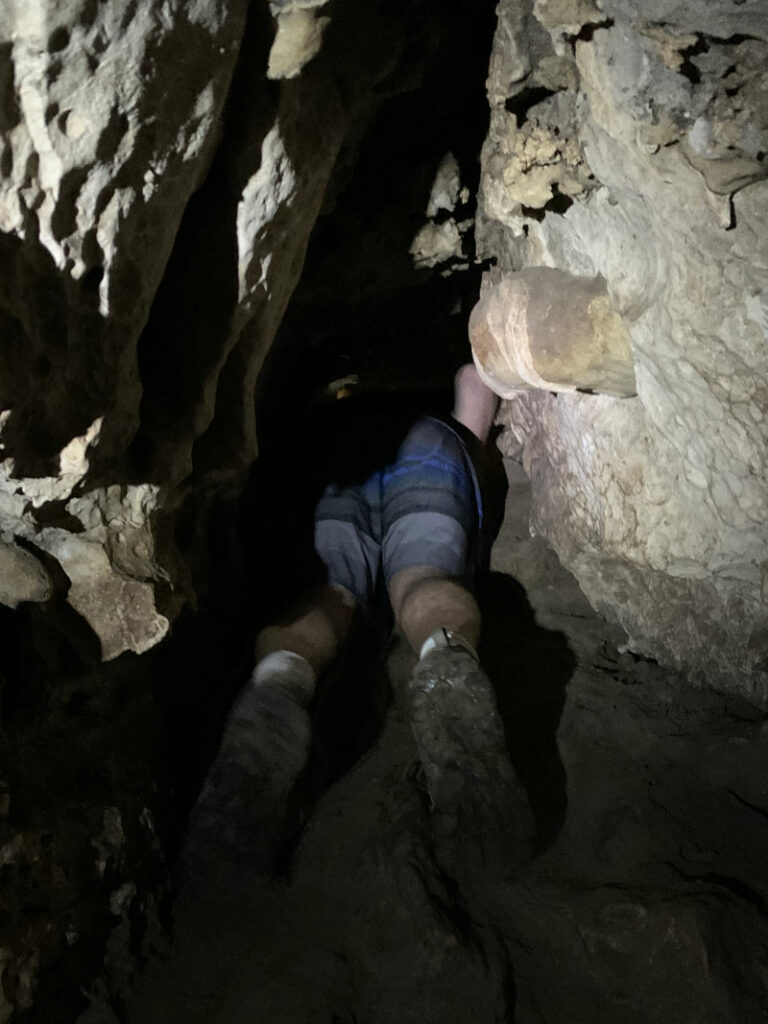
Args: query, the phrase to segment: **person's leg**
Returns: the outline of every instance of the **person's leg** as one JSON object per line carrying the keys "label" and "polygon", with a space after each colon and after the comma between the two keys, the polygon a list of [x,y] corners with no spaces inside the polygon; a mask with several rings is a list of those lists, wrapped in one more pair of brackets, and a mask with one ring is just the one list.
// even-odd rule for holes
{"label": "person's leg", "polygon": [[417,655],[428,636],[440,627],[465,634],[469,644],[476,644],[480,629],[479,609],[465,583],[471,574],[471,567],[467,566],[471,532],[476,528],[477,506],[473,473],[462,443],[456,433],[445,423],[427,416],[415,424],[401,446],[395,463],[383,473],[382,518],[382,565],[395,620]]}
{"label": "person's leg", "polygon": [[255,650],[257,663],[251,680],[255,685],[278,684],[293,688],[295,697],[306,705],[314,695],[316,680],[338,657],[348,636],[356,608],[368,606],[376,585],[380,546],[375,534],[377,517],[378,481],[369,481],[364,486],[341,488],[330,485],[323,494],[315,510],[315,550],[326,569],[327,581],[310,592],[284,621],[267,625],[258,635]]}
{"label": "person's leg", "polygon": [[407,694],[412,727],[431,800],[436,854],[443,868],[467,888],[485,871],[500,877],[513,873],[530,855],[533,827],[525,795],[511,767],[493,688],[479,664],[475,649],[480,633],[480,610],[466,585],[467,535],[472,527],[474,486],[461,443],[451,429],[433,420],[416,426],[399,453],[399,461],[386,476],[390,486],[384,497],[384,569],[396,622],[419,659],[408,683]]}
{"label": "person's leg", "polygon": [[454,402],[453,417],[465,426],[485,445],[488,438],[499,404],[499,398],[481,379],[474,365],[470,363],[462,366],[456,374],[454,384]]}
{"label": "person's leg", "polygon": [[187,864],[210,865],[218,859],[245,861],[260,871],[273,869],[285,845],[300,823],[290,814],[290,797],[306,766],[311,742],[311,724],[308,709],[315,695],[318,677],[337,659],[349,632],[356,606],[367,601],[369,584],[374,583],[379,549],[363,530],[366,513],[365,494],[328,489],[316,511],[315,548],[327,571],[328,582],[312,590],[284,621],[267,625],[256,638],[256,668],[231,707],[219,749],[193,813],[187,846]]}
{"label": "person's leg", "polygon": [[479,641],[481,622],[480,610],[474,597],[467,588],[438,568],[430,565],[419,565],[402,569],[395,573],[389,582],[389,592],[396,623],[415,653],[420,655],[426,641],[438,631],[442,629],[458,634],[474,649]]}
{"label": "person's leg", "polygon": [[[479,639],[481,620],[477,602],[462,581],[467,577],[468,533],[472,530],[476,508],[474,478],[461,443],[443,424],[415,428],[402,447],[385,496],[384,556],[390,597],[396,621],[415,653],[420,653],[426,640],[440,629],[458,633],[474,649]],[[487,441],[500,400],[480,378],[474,365],[468,362],[455,375],[453,417],[483,443]],[[407,518],[409,525],[397,524],[396,518]]]}
{"label": "person's leg", "polygon": [[282,652],[292,654],[306,662],[315,680],[335,661],[348,635],[356,604],[356,598],[343,586],[335,584],[326,584],[311,593],[288,621],[268,625],[258,635],[255,648],[257,668],[271,656]]}

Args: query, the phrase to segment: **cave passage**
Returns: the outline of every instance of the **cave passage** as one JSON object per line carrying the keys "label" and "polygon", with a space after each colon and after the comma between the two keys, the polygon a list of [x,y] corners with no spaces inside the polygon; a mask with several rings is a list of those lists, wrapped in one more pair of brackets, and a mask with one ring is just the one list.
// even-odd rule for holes
{"label": "cave passage", "polygon": [[[320,476],[302,480],[302,466],[312,466],[323,457],[317,429],[330,404],[329,387],[347,386],[366,420],[385,422],[372,411],[377,404],[390,407],[401,424],[420,411],[450,412],[454,371],[471,357],[466,324],[478,292],[483,267],[475,262],[471,226],[464,237],[461,251],[433,268],[418,267],[409,249],[425,222],[436,175],[447,154],[454,157],[461,183],[455,209],[437,212],[471,224],[479,176],[479,155],[489,120],[484,85],[495,18],[493,4],[483,3],[463,22],[446,20],[437,34],[429,33],[413,63],[409,84],[384,97],[366,125],[355,128],[342,148],[307,249],[302,274],[257,381],[256,410],[259,456],[242,497],[219,507],[210,526],[207,573],[198,586],[198,598],[209,625],[204,638],[198,630],[199,613],[182,615],[167,653],[160,656],[169,669],[159,695],[171,713],[172,769],[185,802],[191,801],[215,746],[225,712],[251,666],[253,640],[258,629],[294,602],[314,571],[311,541],[312,513]],[[193,494],[176,533],[183,550],[193,549],[199,538],[199,509]],[[344,700],[335,703],[343,722],[335,731],[360,753],[353,736],[369,737],[376,726],[359,719],[349,728],[344,720]],[[178,268],[171,263],[168,278],[182,285],[189,259],[189,246],[182,246]],[[385,429],[377,441],[382,451],[391,445],[394,434]],[[150,357],[158,343],[149,332],[144,342]],[[349,439],[360,445],[360,432],[352,428]],[[357,692],[350,706],[367,700]]]}
{"label": "cave passage", "polygon": [[[693,692],[673,673],[624,651],[625,634],[598,617],[549,547],[530,533],[530,485],[519,463],[507,459],[508,494],[490,574],[477,583],[484,624],[481,658],[494,684],[514,768],[525,787],[537,827],[536,857],[511,887],[481,867],[462,889],[435,861],[429,806],[402,697],[411,658],[401,641],[388,639],[389,618],[357,639],[313,708],[313,757],[292,811],[294,830],[276,878],[232,867],[222,888],[181,890],[175,912],[175,938],[168,966],[149,969],[134,1002],[131,1021],[219,1023],[251,1016],[274,1024],[504,1021],[601,1024],[610,1019],[693,1021],[722,998],[751,1011],[728,981],[704,982],[689,950],[724,941],[730,955],[755,963],[733,931],[724,940],[716,916],[725,905],[745,936],[764,932],[726,870],[683,874],[679,850],[700,844],[706,864],[747,861],[730,838],[733,817],[697,753],[703,743],[716,762],[732,738],[752,736],[760,718],[740,701]],[[481,271],[469,233],[461,255],[433,268],[415,266],[412,250],[441,161],[452,152],[467,190],[455,218],[471,219],[478,180],[478,154],[488,122],[483,87],[492,28],[489,8],[446,49],[426,75],[423,87],[383,102],[366,131],[343,150],[307,250],[303,272],[258,380],[256,400],[260,455],[244,494],[221,521],[220,564],[238,567],[212,581],[206,614],[216,640],[200,645],[195,619],[178,631],[190,671],[181,673],[183,692],[197,694],[175,725],[183,770],[177,786],[190,806],[214,752],[227,706],[252,667],[252,640],[259,626],[286,612],[311,575],[311,489],[299,467],[314,463],[324,437],[315,433],[316,413],[343,395],[370,411],[388,401],[406,418],[429,401],[444,411],[454,371],[468,357],[467,320],[477,298]],[[554,186],[550,203],[526,213],[537,220],[565,214],[573,203]],[[755,766],[752,754],[727,761],[730,783],[740,792]],[[508,106],[519,123],[548,90],[533,88]],[[179,683],[164,687],[169,708],[179,708]],[[237,579],[237,607],[217,597]],[[349,443],[366,448],[369,438],[358,426]],[[741,813],[740,828],[757,827]]]}
{"label": "cave passage", "polygon": [[[0,1024],[587,1024],[765,1024],[768,951],[768,730],[742,675],[724,678],[734,651],[759,662],[766,630],[747,623],[745,595],[768,562],[749,564],[749,583],[703,564],[718,544],[740,572],[758,532],[724,525],[720,507],[741,488],[754,519],[758,455],[757,357],[766,324],[754,267],[766,147],[749,114],[765,66],[759,1],[673,5],[654,0],[640,23],[625,0],[607,0],[604,21],[586,0],[385,0],[202,0],[192,5],[86,0],[22,18],[0,46],[3,212],[2,353],[3,403],[13,407],[4,459],[11,530],[0,551],[37,596],[0,609]],[[460,823],[469,853],[455,872],[438,855],[436,818],[404,695],[415,658],[394,630],[385,598],[325,679],[311,710],[311,758],[288,802],[276,868],[267,872],[222,856],[202,883],[185,861],[187,829],[234,700],[251,675],[258,630],[285,615],[316,574],[311,515],[330,455],[382,464],[418,412],[449,412],[453,374],[470,356],[467,326],[485,274],[486,296],[524,271],[605,285],[600,323],[631,321],[626,387],[604,390],[587,380],[568,395],[535,384],[501,407],[496,464],[500,501],[490,571],[476,580],[484,626],[478,653],[492,683],[511,763],[525,791],[537,834],[529,861],[516,866],[470,815]],[[703,671],[701,680],[640,654],[644,641],[598,615],[595,606],[640,618]],[[704,410],[722,442],[711,463],[751,465],[731,494],[724,472],[706,492]],[[92,99],[93,131],[75,107],[105,67],[118,75],[113,106]],[[300,52],[284,78],[266,75],[281,32]],[[678,548],[691,579],[657,571],[653,557]],[[711,293],[723,286],[722,336],[708,335]],[[674,445],[701,466],[685,484]],[[105,622],[124,644],[103,662]],[[119,108],[139,97],[139,132]],[[145,646],[147,620],[170,631]],[[665,289],[683,280],[695,305]],[[320,424],[337,421],[335,452]],[[675,504],[688,484],[700,505]],[[637,389],[654,397],[655,427]]]}

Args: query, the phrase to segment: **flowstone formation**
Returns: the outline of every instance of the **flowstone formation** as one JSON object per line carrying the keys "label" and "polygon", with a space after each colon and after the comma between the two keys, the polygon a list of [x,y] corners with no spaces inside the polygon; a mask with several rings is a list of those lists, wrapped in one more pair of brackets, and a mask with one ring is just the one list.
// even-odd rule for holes
{"label": "flowstone formation", "polygon": [[[537,0],[532,4],[502,0],[488,86],[492,125],[484,148],[477,233],[480,255],[497,259],[496,279],[548,267],[585,281],[600,277],[630,343],[637,395],[586,384],[600,394],[560,393],[544,379],[535,390],[520,391],[504,404],[504,447],[507,454],[521,454],[535,488],[531,528],[545,536],[577,578],[594,607],[626,628],[629,648],[761,701],[768,700],[768,498],[766,464],[768,433],[768,297],[765,272],[768,258],[768,6],[763,2],[681,5],[658,0],[640,6],[621,0]],[[548,286],[542,281],[538,302],[546,307]]]}

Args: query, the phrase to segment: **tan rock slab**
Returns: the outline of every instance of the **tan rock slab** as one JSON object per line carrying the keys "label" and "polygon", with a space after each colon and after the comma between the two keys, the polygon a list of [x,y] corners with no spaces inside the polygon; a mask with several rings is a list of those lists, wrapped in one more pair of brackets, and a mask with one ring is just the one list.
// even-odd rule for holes
{"label": "tan rock slab", "polygon": [[533,267],[506,276],[484,291],[470,318],[470,337],[478,371],[492,389],[504,397],[510,397],[520,390],[539,389],[550,391],[591,391],[622,397],[634,395],[636,390],[631,341],[621,318],[614,310],[603,279],[599,277],[585,278],[547,267]]}

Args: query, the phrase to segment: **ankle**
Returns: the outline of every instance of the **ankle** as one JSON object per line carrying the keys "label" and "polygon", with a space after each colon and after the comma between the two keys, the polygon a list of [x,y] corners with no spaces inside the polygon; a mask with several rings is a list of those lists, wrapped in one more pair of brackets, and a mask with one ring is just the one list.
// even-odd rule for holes
{"label": "ankle", "polygon": [[441,627],[428,636],[422,645],[419,654],[419,661],[423,660],[431,651],[444,649],[463,650],[473,658],[475,662],[479,663],[479,658],[474,647],[466,638],[456,631]]}

